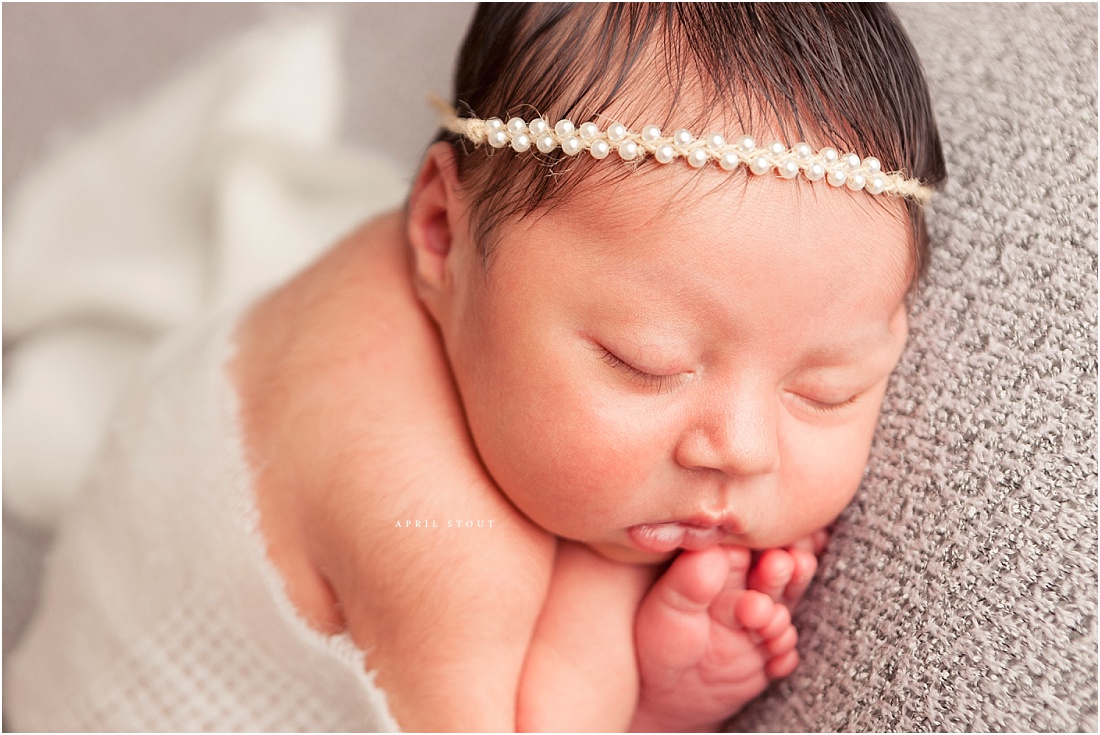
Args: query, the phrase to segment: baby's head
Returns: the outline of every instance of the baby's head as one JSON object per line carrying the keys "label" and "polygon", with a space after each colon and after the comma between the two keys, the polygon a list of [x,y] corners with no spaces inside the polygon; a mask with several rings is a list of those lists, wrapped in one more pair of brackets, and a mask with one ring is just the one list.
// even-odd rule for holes
{"label": "baby's head", "polygon": [[532,520],[557,535],[588,543],[613,558],[656,562],[678,547],[699,547],[722,541],[760,548],[787,544],[831,522],[854,495],[862,476],[885,387],[907,339],[906,298],[926,267],[928,245],[918,198],[945,178],[942,155],[925,85],[914,52],[895,18],[883,7],[862,5],[532,5],[483,5],[474,21],[460,56],[454,104],[461,116],[429,151],[408,204],[408,228],[419,293],[440,329],[475,443],[487,468],[509,499]]}

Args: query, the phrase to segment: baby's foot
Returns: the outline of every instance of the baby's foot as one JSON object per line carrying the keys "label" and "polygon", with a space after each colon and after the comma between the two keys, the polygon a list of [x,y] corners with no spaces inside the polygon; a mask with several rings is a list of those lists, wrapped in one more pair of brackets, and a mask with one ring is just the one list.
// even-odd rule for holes
{"label": "baby's foot", "polygon": [[[719,547],[703,551],[684,551],[654,585],[640,605],[634,633],[642,688],[632,730],[667,730],[715,728],[763,691],[770,680],[790,674],[798,663],[797,636],[787,607],[764,591],[748,589],[751,555],[747,548]],[[773,587],[784,563],[769,562],[763,575]],[[789,580],[781,589],[784,594],[793,586]],[[790,574],[793,578],[795,564],[791,562]]]}
{"label": "baby's foot", "polygon": [[784,548],[767,549],[761,552],[752,565],[748,578],[748,588],[761,592],[793,611],[810,584],[817,570],[817,557],[823,552],[828,539],[827,531],[820,530]]}

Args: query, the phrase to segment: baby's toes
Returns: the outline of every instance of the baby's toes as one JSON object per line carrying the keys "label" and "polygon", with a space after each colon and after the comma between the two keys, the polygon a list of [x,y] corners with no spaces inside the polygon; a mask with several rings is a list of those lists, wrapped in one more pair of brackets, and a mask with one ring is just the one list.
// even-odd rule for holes
{"label": "baby's toes", "polygon": [[682,671],[697,664],[706,651],[711,626],[709,608],[713,599],[722,589],[728,573],[728,558],[720,548],[705,551],[683,552],[656,582],[642,602],[635,621],[635,633],[638,661],[648,685],[664,688],[673,685]]}
{"label": "baby's toes", "polygon": [[792,624],[789,610],[786,606],[776,604],[773,610],[770,619],[757,630],[763,640],[761,645],[767,657],[765,672],[770,678],[780,678],[789,675],[797,665],[799,658],[796,648],[798,640],[797,630]]}
{"label": "baby's toes", "polygon": [[778,656],[786,653],[792,650],[796,647],[798,639],[797,629],[792,626],[788,626],[783,632],[771,638],[766,638],[764,642],[764,646],[767,652],[772,656]]}
{"label": "baby's toes", "polygon": [[749,590],[740,594],[734,606],[734,621],[737,626],[745,629],[757,635],[761,639],[765,638],[761,633],[775,618],[777,608],[783,607],[776,604],[768,595],[756,590]]}
{"label": "baby's toes", "polygon": [[725,552],[729,560],[729,569],[724,589],[741,591],[749,588],[749,575],[752,564],[752,553],[748,548],[739,546],[725,546],[721,547]]}
{"label": "baby's toes", "polygon": [[749,589],[758,591],[766,595],[776,602],[785,602],[788,586],[791,582],[796,567],[793,555],[786,550],[777,548],[764,551],[749,574]]}
{"label": "baby's toes", "polygon": [[818,564],[816,556],[812,553],[801,549],[792,549],[790,553],[793,563],[793,570],[787,587],[780,600],[784,604],[793,609],[801,599],[812,581],[817,570]]}
{"label": "baby's toes", "polygon": [[661,638],[686,636],[699,637],[696,628],[704,630],[708,622],[708,610],[716,595],[722,590],[728,576],[729,564],[728,557],[722,549],[715,548],[703,551],[683,551],[655,583],[643,600],[638,612],[636,624],[640,632],[658,631]]}
{"label": "baby's toes", "polygon": [[788,653],[771,658],[765,666],[765,673],[772,679],[777,679],[789,676],[801,661],[797,650],[792,649]]}
{"label": "baby's toes", "polygon": [[723,588],[729,575],[729,557],[721,547],[703,551],[683,551],[655,584],[650,595],[671,611],[687,614],[694,614],[706,611],[713,599]]}
{"label": "baby's toes", "polygon": [[758,631],[761,637],[766,641],[770,641],[778,638],[789,630],[794,629],[791,623],[791,616],[789,610],[785,605],[777,604],[773,604],[771,612],[764,624],[759,627]]}

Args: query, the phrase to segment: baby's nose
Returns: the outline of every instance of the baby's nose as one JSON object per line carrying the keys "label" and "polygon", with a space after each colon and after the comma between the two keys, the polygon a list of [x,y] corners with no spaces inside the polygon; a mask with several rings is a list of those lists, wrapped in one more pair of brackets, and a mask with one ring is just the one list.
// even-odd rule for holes
{"label": "baby's nose", "polygon": [[677,462],[687,469],[714,469],[732,477],[746,477],[769,474],[778,471],[780,463],[776,422],[775,402],[762,395],[751,397],[742,395],[740,399],[722,401],[699,413],[695,421],[685,431],[678,444],[675,455]]}

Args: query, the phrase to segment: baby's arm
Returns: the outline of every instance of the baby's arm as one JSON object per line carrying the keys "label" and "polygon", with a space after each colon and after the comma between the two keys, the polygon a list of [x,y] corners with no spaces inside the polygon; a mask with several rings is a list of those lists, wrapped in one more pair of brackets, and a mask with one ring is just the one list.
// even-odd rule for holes
{"label": "baby's arm", "polygon": [[517,710],[517,731],[600,732],[626,731],[638,702],[638,681],[633,632],[634,618],[640,601],[659,572],[658,568],[612,562],[583,545],[559,539],[550,590],[535,632],[520,685]]}

